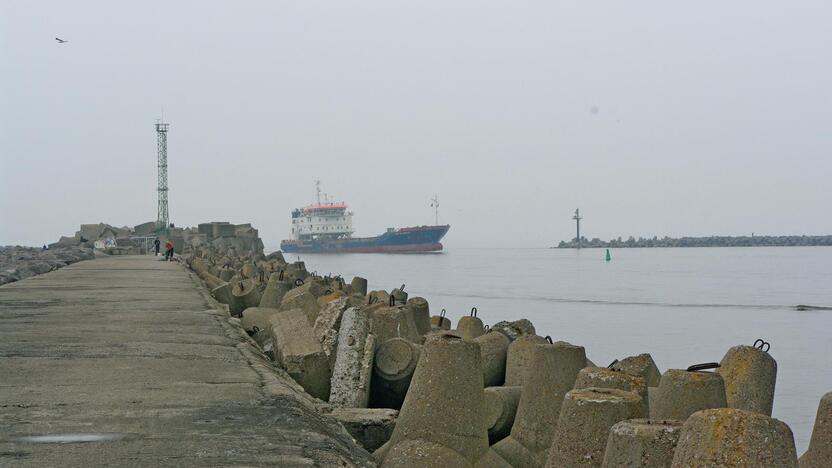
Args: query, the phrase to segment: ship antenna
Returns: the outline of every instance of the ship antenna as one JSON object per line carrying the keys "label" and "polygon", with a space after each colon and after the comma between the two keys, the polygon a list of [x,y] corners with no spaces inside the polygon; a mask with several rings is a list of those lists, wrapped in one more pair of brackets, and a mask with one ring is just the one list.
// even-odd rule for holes
{"label": "ship antenna", "polygon": [[321,197],[320,180],[315,180],[316,192],[316,200],[318,205],[322,204],[321,203]]}
{"label": "ship antenna", "polygon": [[438,218],[438,212],[439,206],[438,195],[435,194],[433,198],[431,200],[431,204],[430,206],[434,208],[435,212],[435,225],[439,225]]}

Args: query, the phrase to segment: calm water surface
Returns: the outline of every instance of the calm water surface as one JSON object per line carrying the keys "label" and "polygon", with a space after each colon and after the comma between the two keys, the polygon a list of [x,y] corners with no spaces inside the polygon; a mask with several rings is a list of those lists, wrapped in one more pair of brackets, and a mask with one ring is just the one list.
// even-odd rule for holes
{"label": "calm water surface", "polygon": [[752,343],[759,337],[771,343],[770,353],[779,363],[773,416],[788,423],[794,432],[799,454],[806,450],[820,396],[832,389],[832,311],[795,311],[795,304],[832,306],[832,247],[799,247],[795,248],[734,248],[628,249],[612,250],[612,262],[605,262],[603,249],[566,250],[550,249],[452,249],[440,254],[386,254],[300,255],[310,271],[343,275],[348,281],[355,274],[369,279],[369,288],[389,290],[405,283],[407,293],[427,298],[433,314],[444,308],[454,324],[475,305],[485,324],[527,317],[534,323],[539,334],[585,346],[588,357],[600,366],[629,355],[650,352],[661,371],[709,361],[720,361],[729,346]]}

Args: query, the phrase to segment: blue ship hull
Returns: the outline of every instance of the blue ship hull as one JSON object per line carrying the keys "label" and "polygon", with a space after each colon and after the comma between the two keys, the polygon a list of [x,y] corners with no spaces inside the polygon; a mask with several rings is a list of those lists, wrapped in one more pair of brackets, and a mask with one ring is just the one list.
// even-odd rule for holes
{"label": "blue ship hull", "polygon": [[379,236],[368,238],[318,239],[303,241],[282,241],[280,248],[285,253],[396,253],[441,251],[443,247],[440,241],[449,230],[450,225],[441,225],[439,226],[424,226],[404,228],[391,230]]}

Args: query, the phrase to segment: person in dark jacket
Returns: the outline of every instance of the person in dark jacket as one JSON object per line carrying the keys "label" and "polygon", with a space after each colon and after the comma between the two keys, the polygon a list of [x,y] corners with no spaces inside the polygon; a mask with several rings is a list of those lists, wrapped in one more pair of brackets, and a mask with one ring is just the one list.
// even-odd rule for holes
{"label": "person in dark jacket", "polygon": [[153,243],[154,245],[155,252],[155,256],[158,256],[160,252],[160,242],[159,238],[156,238]]}

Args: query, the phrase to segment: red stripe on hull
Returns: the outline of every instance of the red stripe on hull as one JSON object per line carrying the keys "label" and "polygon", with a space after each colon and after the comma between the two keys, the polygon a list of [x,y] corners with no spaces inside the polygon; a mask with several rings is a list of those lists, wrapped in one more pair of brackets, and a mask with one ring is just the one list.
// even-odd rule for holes
{"label": "red stripe on hull", "polygon": [[444,246],[440,243],[429,243],[427,244],[412,244],[394,245],[373,247],[361,248],[350,248],[319,250],[309,249],[301,249],[292,251],[291,253],[399,253],[422,252],[428,252],[441,251]]}

